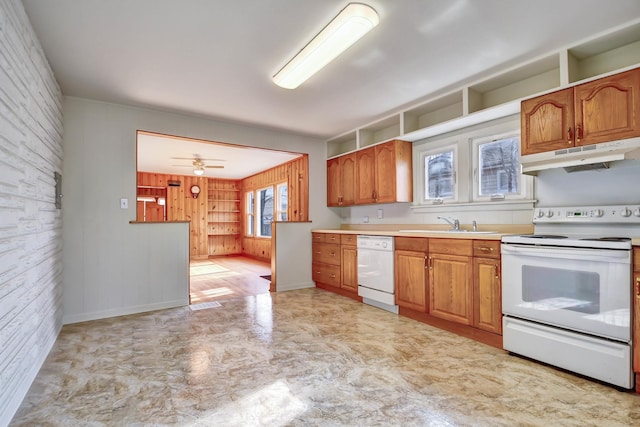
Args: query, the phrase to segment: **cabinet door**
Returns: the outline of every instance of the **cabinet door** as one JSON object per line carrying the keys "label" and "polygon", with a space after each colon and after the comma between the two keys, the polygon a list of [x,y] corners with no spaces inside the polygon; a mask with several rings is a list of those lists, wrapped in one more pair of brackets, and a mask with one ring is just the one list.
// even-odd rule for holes
{"label": "cabinet door", "polygon": [[358,281],[357,280],[357,251],[356,247],[348,246],[341,246],[341,287],[346,290],[354,292],[357,292]]}
{"label": "cabinet door", "polygon": [[327,206],[339,206],[341,201],[341,196],[340,189],[341,185],[340,166],[340,158],[336,158],[327,160]]}
{"label": "cabinet door", "polygon": [[630,71],[614,75],[587,83],[575,87],[575,103],[576,145],[586,145],[640,136],[639,116],[640,110],[640,69],[635,69]]}
{"label": "cabinet door", "polygon": [[375,190],[374,201],[377,203],[388,203],[396,201],[396,166],[395,143],[392,141],[374,147],[375,151]]}
{"label": "cabinet door", "polygon": [[573,87],[559,91],[523,101],[521,105],[521,154],[526,155],[570,147],[574,145],[574,116]]}
{"label": "cabinet door", "polygon": [[395,301],[397,305],[422,312],[427,312],[427,281],[426,258],[425,253],[400,250],[395,250]]}
{"label": "cabinet door", "polygon": [[463,256],[435,254],[429,254],[429,277],[430,291],[429,306],[431,315],[455,322],[467,325],[472,325],[472,309],[473,311],[472,290],[471,258]]}
{"label": "cabinet door", "polygon": [[340,163],[340,177],[341,205],[346,206],[350,206],[355,204],[356,196],[356,157],[355,153],[339,157]]}
{"label": "cabinet door", "polygon": [[369,148],[356,152],[356,204],[370,204],[375,202],[375,147]]}
{"label": "cabinet door", "polygon": [[480,258],[474,258],[473,262],[474,266],[474,326],[480,329],[502,335],[501,291],[500,268],[500,261],[496,259]]}

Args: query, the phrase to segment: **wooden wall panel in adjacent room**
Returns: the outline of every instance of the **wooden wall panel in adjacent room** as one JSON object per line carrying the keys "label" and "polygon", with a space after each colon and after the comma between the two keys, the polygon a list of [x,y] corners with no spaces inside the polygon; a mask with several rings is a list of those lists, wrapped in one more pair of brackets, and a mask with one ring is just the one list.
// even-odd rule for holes
{"label": "wooden wall panel in adjacent room", "polygon": [[208,254],[212,256],[221,255],[229,255],[242,253],[242,218],[240,206],[241,206],[242,194],[240,181],[229,180],[210,178],[208,185],[208,208],[207,212]]}

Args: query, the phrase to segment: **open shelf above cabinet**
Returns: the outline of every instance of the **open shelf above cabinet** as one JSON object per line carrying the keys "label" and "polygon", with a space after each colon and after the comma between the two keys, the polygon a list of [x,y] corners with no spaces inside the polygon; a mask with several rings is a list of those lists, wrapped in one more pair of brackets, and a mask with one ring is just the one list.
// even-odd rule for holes
{"label": "open shelf above cabinet", "polygon": [[586,40],[504,70],[470,84],[465,85],[445,95],[439,95],[379,120],[327,140],[327,158],[332,158],[395,139],[412,142],[519,113],[522,100],[563,88],[578,82],[635,67],[640,65],[640,19],[636,19],[632,24],[603,33]]}

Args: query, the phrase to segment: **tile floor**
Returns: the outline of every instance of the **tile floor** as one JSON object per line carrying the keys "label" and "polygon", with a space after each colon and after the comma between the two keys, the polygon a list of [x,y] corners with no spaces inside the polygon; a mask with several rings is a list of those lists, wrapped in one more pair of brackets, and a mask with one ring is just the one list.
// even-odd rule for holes
{"label": "tile floor", "polygon": [[405,426],[640,426],[640,397],[577,376],[510,355],[502,351],[318,289],[307,289],[221,301],[221,307],[195,311],[186,307],[65,326],[11,425],[25,426]]}

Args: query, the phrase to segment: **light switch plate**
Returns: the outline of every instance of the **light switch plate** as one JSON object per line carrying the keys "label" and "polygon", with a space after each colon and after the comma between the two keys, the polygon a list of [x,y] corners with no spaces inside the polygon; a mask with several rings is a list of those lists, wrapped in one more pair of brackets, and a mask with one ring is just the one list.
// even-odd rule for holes
{"label": "light switch plate", "polygon": [[383,209],[377,209],[377,218],[379,219],[383,219]]}
{"label": "light switch plate", "polygon": [[126,198],[121,198],[120,201],[120,205],[121,209],[128,209],[128,199]]}
{"label": "light switch plate", "polygon": [[363,219],[363,223],[369,223],[369,216],[364,216]]}

